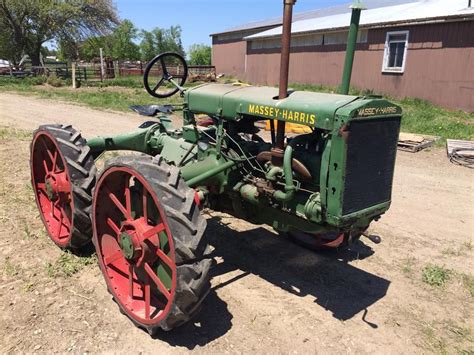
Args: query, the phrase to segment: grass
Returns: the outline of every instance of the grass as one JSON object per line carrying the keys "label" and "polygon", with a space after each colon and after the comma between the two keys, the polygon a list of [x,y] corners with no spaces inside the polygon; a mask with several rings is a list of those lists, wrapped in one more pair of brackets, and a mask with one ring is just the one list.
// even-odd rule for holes
{"label": "grass", "polygon": [[429,265],[422,269],[422,281],[426,283],[431,286],[435,286],[440,287],[444,286],[450,278],[450,270],[448,270],[443,267],[438,266],[434,265]]}
{"label": "grass", "polygon": [[1,127],[0,128],[0,138],[1,140],[12,139],[27,140],[31,140],[32,134],[33,133],[26,130],[17,129],[12,127],[7,127],[3,126]]}
{"label": "grass", "polygon": [[[137,84],[137,88],[132,87],[112,86],[110,82],[104,83],[91,83],[90,86],[82,85],[80,89],[74,90],[68,87],[54,88],[49,86],[39,85],[34,85],[31,78],[19,79],[14,80],[12,79],[0,78],[0,91],[13,91],[22,94],[33,95],[37,95],[43,98],[68,101],[84,104],[93,108],[100,109],[123,111],[130,111],[129,105],[138,105],[157,104],[158,100],[150,96],[142,87]],[[183,100],[178,94],[164,101],[160,100],[160,103],[182,104]],[[117,83],[124,83],[122,79],[116,79]]]}
{"label": "grass", "polygon": [[429,323],[422,323],[421,333],[427,346],[437,354],[452,354],[454,349],[459,354],[471,354],[470,350],[463,349],[472,341],[471,331],[467,328],[459,325],[452,321],[446,321],[439,324],[435,322]]}
{"label": "grass", "polygon": [[464,287],[473,298],[474,298],[474,277],[471,276],[466,274],[462,274],[461,276],[461,280]]}
{"label": "grass", "polygon": [[16,276],[19,275],[20,271],[20,268],[16,265],[11,262],[10,257],[6,256],[5,261],[3,267],[5,275],[11,278]]}
{"label": "grass", "polygon": [[416,264],[416,259],[413,257],[403,259],[401,267],[403,273],[407,276],[412,276],[414,272],[414,268]]}
{"label": "grass", "polygon": [[[122,111],[129,111],[129,105],[140,105],[161,103],[182,104],[182,98],[178,95],[162,100],[158,100],[148,95],[143,88],[142,77],[138,76],[121,77],[103,82],[83,82],[81,88],[74,90],[68,87],[56,88],[43,85],[45,79],[39,78],[28,78],[22,79],[0,78],[0,91],[13,91],[24,94],[33,94],[46,98],[70,101],[80,103],[98,109],[106,109]],[[442,137],[440,144],[444,143],[446,139],[474,139],[474,113],[469,113],[444,109],[436,106],[424,100],[409,98],[398,100],[389,97],[388,99],[401,106],[404,112],[402,123],[402,131],[406,132],[439,136]],[[291,84],[291,88],[298,90],[330,93],[335,92],[335,88],[315,85]],[[375,94],[371,91],[352,88],[350,94],[363,96]],[[197,85],[200,83],[194,83],[189,86]],[[228,82],[228,78],[223,79]]]}
{"label": "grass", "polygon": [[64,252],[52,263],[48,262],[45,265],[46,272],[48,276],[52,278],[61,277],[70,277],[80,271],[87,266],[90,265],[96,264],[96,260],[95,255],[88,257],[79,257],[74,255],[70,253]]}

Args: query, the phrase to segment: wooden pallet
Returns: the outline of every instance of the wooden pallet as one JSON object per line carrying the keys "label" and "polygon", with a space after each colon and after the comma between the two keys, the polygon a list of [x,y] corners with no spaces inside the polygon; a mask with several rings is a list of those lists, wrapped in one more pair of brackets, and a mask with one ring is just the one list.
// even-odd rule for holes
{"label": "wooden pallet", "polygon": [[414,153],[427,148],[433,145],[437,141],[442,137],[438,137],[440,136],[421,135],[405,133],[400,133],[398,144],[398,149],[400,150]]}
{"label": "wooden pallet", "polygon": [[458,154],[460,153],[467,156],[473,156],[474,145],[474,141],[456,140],[448,139],[447,142],[447,152],[448,156],[452,155],[454,149],[458,149]]}

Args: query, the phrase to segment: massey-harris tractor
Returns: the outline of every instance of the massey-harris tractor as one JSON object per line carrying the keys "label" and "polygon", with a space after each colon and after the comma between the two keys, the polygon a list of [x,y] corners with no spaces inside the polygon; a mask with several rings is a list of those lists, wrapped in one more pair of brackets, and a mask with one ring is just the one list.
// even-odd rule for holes
{"label": "massey-harris tractor", "polygon": [[[31,167],[32,181],[41,217],[51,239],[62,249],[78,250],[93,241],[101,270],[109,291],[123,312],[138,326],[152,333],[159,329],[169,330],[186,322],[197,313],[210,288],[209,273],[212,263],[205,237],[206,220],[202,215],[203,208],[226,212],[238,218],[258,224],[265,224],[309,246],[322,248],[347,246],[365,232],[372,221],[379,219],[389,208],[401,112],[399,107],[381,98],[307,92],[287,91],[292,7],[295,0],[285,0],[281,82],[279,88],[208,84],[185,89],[187,66],[183,58],[173,53],[160,54],[147,67],[144,79],[145,88],[153,97],[164,98],[179,92],[185,98],[182,105],[135,107],[138,112],[155,117],[140,126],[137,131],[122,135],[84,139],[80,132],[68,125],[43,125],[35,132],[31,146]],[[360,8],[356,6],[353,12],[343,85],[348,89]],[[142,152],[108,160],[99,175],[95,163],[102,153],[115,150]],[[285,122],[310,127],[310,133],[285,137]],[[263,140],[256,123],[271,120],[271,139]],[[178,129],[172,122],[172,111],[182,110],[183,124]]]}

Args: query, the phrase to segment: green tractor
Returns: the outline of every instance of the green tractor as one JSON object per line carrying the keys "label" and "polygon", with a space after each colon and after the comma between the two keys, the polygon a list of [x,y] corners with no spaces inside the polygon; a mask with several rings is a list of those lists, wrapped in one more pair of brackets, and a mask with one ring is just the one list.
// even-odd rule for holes
{"label": "green tractor", "polygon": [[[110,292],[122,311],[138,326],[152,333],[159,329],[170,330],[186,322],[197,313],[210,288],[209,274],[212,263],[205,232],[206,220],[201,213],[203,208],[226,212],[238,218],[257,224],[266,224],[308,246],[315,248],[343,248],[359,238],[373,222],[389,209],[401,114],[399,107],[381,98],[291,91],[287,91],[292,1],[286,1],[282,56],[282,81],[280,88],[207,84],[185,89],[187,66],[183,58],[175,53],[163,53],[148,64],[144,79],[145,88],[153,97],[164,98],[179,92],[184,98],[182,106],[156,105],[134,108],[141,113],[153,117],[134,132],[117,136],[84,139],[79,131],[67,125],[44,125],[35,131],[31,147],[31,166],[32,182],[40,214],[50,238],[61,248],[76,251],[93,242],[102,272]],[[98,175],[95,162],[104,152],[116,150],[140,152],[110,159]],[[285,121],[309,127],[311,133],[285,136]],[[172,112],[182,110],[183,124],[178,129],[172,121]],[[266,137],[258,132],[262,122],[271,121],[271,134]]]}

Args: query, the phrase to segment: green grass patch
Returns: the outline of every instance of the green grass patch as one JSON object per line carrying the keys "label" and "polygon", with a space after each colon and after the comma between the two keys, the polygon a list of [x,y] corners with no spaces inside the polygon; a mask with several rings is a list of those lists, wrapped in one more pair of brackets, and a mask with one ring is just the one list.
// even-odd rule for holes
{"label": "green grass patch", "polygon": [[33,95],[37,95],[43,98],[67,101],[83,104],[93,108],[100,109],[122,111],[126,112],[130,110],[129,106],[134,105],[165,104],[163,103],[178,104],[182,104],[183,101],[179,94],[167,99],[159,100],[150,96],[143,88],[115,87],[110,86],[98,87],[88,87],[82,84],[81,88],[74,90],[69,87],[65,87],[55,88],[28,84],[22,80],[29,80],[29,78],[12,80],[14,79],[7,79],[8,84],[5,84],[4,79],[0,77],[0,91],[11,91],[22,94]]}
{"label": "green grass patch", "polygon": [[422,269],[422,281],[426,283],[431,286],[435,286],[440,287],[445,285],[450,278],[450,270],[448,270],[443,267],[438,266],[434,265],[429,265]]}
{"label": "green grass patch", "polygon": [[67,252],[60,255],[53,263],[48,262],[45,266],[46,271],[48,276],[53,278],[60,277],[70,277],[80,271],[87,266],[96,264],[96,258],[94,255],[90,257],[79,257]]}

